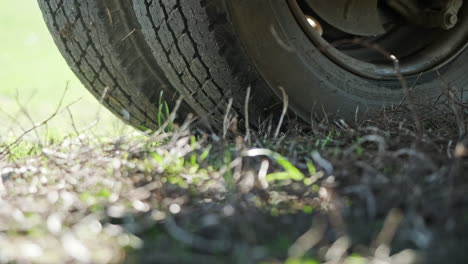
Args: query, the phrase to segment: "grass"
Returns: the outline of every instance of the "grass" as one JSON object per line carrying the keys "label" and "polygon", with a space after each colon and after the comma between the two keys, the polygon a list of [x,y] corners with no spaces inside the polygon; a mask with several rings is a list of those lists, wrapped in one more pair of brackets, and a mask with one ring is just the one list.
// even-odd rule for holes
{"label": "grass", "polygon": [[[283,131],[279,140],[273,131],[263,130],[252,134],[250,139],[239,138],[237,131],[227,132],[227,140],[199,131],[192,135],[190,121],[169,131],[147,136],[135,132],[125,136],[111,137],[72,134],[40,145],[25,140],[0,160],[0,261],[11,262],[180,263],[467,263],[468,210],[467,144],[458,141],[456,120],[448,115],[424,122],[424,132],[417,132],[413,123],[394,113],[387,113],[355,124],[321,122],[316,124],[313,133],[303,133],[308,129],[298,124],[288,124],[290,131]],[[276,127],[273,123],[263,127]]]}

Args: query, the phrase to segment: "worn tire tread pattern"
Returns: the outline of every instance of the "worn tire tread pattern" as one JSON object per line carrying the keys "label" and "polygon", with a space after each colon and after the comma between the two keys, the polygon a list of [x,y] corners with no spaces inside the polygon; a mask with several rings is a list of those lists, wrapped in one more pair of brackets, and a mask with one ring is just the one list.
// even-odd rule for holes
{"label": "worn tire tread pattern", "polygon": [[134,15],[129,1],[122,2],[111,0],[96,1],[92,0],[39,0],[39,4],[43,13],[44,17],[57,45],[71,68],[90,92],[98,99],[102,97],[104,105],[115,114],[131,124],[141,129],[150,128],[154,130],[157,126],[158,104],[162,90],[166,100],[172,105],[177,96],[152,58],[151,52],[144,40]]}
{"label": "worn tire tread pattern", "polygon": [[254,123],[262,119],[275,100],[268,86],[263,80],[244,51],[241,44],[229,19],[224,0],[136,0],[133,5],[147,41],[152,49],[156,60],[173,86],[186,98],[191,98],[189,104],[195,109],[210,117],[210,121],[215,124],[221,124],[230,98],[233,100],[233,112],[240,117],[244,116],[245,99],[247,88],[252,86],[252,94],[249,112]]}

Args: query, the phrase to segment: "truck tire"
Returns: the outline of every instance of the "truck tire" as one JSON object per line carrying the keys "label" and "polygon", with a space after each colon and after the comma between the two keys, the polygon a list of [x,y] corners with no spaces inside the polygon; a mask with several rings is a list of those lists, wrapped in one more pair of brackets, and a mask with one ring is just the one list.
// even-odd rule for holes
{"label": "truck tire", "polygon": [[[307,122],[319,115],[325,114],[353,121],[357,113],[375,112],[386,106],[402,105],[410,92],[413,104],[426,104],[439,101],[446,87],[460,89],[468,85],[466,40],[468,21],[468,5],[464,5],[458,24],[451,30],[429,29],[407,23],[397,16],[395,26],[383,35],[357,43],[345,43],[344,48],[334,46],[330,35],[357,39],[353,35],[335,28],[315,15],[313,6],[304,6],[305,0],[110,0],[39,0],[47,22],[58,46],[70,65],[88,89],[99,98],[108,87],[103,104],[138,128],[157,128],[160,101],[166,101],[170,107],[180,94],[185,102],[178,114],[183,116],[192,110],[217,129],[222,129],[227,110],[240,121],[249,120],[254,125],[277,113],[285,101],[295,114]],[[307,25],[313,15],[326,32],[321,36]],[[409,92],[402,85],[401,76],[413,86]],[[396,58],[401,59],[399,67],[395,69]],[[468,99],[461,97],[462,104]]]}
{"label": "truck tire", "polygon": [[[163,101],[173,105],[178,96],[175,90],[173,90],[152,57],[150,49],[145,42],[129,1],[61,0],[39,0],[39,4],[46,22],[56,44],[69,65],[87,89],[109,109],[116,115],[132,125],[142,130],[158,128],[158,115],[161,111],[158,104]],[[182,106],[183,110],[188,111],[186,106]]]}
{"label": "truck tire", "polygon": [[[405,102],[406,95],[392,57],[376,54],[385,63],[382,76],[365,72],[357,73],[339,64],[320,47],[314,43],[294,9],[298,9],[302,0],[134,0],[133,4],[144,35],[156,59],[173,86],[183,94],[202,93],[206,95],[206,100],[197,99],[191,105],[211,109],[221,102],[223,106],[227,103],[221,99],[222,93],[233,99],[233,107],[242,117],[247,86],[253,90],[251,112],[257,114],[282,104],[283,95],[280,87],[284,88],[289,98],[289,107],[306,122],[323,113],[353,121],[357,113],[376,112],[386,106],[399,105]],[[406,61],[402,60],[401,69],[405,79],[414,88],[411,92],[414,104],[427,104],[433,102],[443,94],[444,83],[453,88],[465,87],[468,83],[468,77],[465,73],[468,63],[465,41],[461,43],[453,41],[454,56],[430,69],[406,74],[404,68]],[[421,35],[436,34],[460,34],[468,19],[463,17],[456,28],[450,31],[431,30],[403,24],[419,33],[404,35],[410,42]],[[433,61],[438,54],[429,53],[423,60]],[[440,48],[445,51],[450,43],[442,42]],[[352,65],[357,59],[347,57],[347,63]],[[369,50],[375,56],[376,50]],[[403,45],[397,45],[396,50]]]}

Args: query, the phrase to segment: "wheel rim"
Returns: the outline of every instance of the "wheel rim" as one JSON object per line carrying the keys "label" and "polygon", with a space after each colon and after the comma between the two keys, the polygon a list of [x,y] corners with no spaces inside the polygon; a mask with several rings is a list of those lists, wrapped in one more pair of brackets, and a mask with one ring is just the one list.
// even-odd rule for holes
{"label": "wheel rim", "polygon": [[[410,77],[426,72],[438,70],[452,61],[468,47],[468,5],[464,5],[460,11],[460,19],[457,25],[452,30],[432,29],[425,29],[405,23],[400,23],[387,31],[384,35],[370,38],[366,38],[343,34],[346,38],[337,39],[327,36],[327,25],[321,24],[313,10],[308,9],[301,0],[288,0],[289,5],[299,24],[312,42],[316,46],[330,59],[339,66],[355,74],[372,79],[380,80],[397,78],[401,76]],[[317,32],[311,25],[311,19],[319,26],[324,33]],[[328,25],[328,29],[335,30]]]}

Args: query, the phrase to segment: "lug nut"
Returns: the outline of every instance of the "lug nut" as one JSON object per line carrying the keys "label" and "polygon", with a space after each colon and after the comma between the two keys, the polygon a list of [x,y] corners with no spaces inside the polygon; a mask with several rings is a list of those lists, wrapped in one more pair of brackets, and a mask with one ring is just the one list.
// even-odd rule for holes
{"label": "lug nut", "polygon": [[321,36],[322,36],[324,32],[323,33],[323,28],[319,22],[314,18],[310,16],[306,16],[307,21],[317,33]]}
{"label": "lug nut", "polygon": [[453,28],[458,22],[458,16],[455,14],[451,13],[447,13],[445,17],[445,25],[447,29]]}

